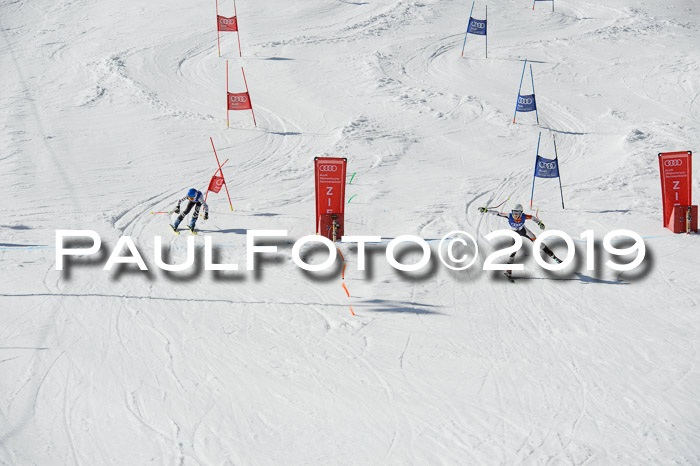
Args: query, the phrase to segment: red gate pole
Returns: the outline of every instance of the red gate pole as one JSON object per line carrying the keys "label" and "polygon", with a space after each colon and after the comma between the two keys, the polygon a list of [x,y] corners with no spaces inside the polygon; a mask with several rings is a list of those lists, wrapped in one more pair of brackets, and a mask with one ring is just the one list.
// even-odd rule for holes
{"label": "red gate pole", "polygon": [[219,170],[221,171],[222,178],[224,178],[224,186],[226,190],[227,196],[229,200],[231,211],[233,211],[232,205],[230,197],[225,180],[223,173],[221,170],[222,166],[219,162],[218,156],[215,149],[213,141],[213,140],[210,136],[210,139],[215,156],[217,161],[217,165],[219,166]]}
{"label": "red gate pole", "polygon": [[242,72],[244,80],[245,86],[246,86],[246,90],[249,100],[251,108],[252,116],[254,121],[254,125],[257,127],[256,121],[252,104],[252,99],[251,99],[244,72],[243,67],[241,67]]}
{"label": "red gate pole", "polygon": [[239,51],[239,56],[242,57],[241,47],[240,42],[240,37],[239,24],[235,0],[234,1],[234,14],[236,18],[236,30],[238,39]]}

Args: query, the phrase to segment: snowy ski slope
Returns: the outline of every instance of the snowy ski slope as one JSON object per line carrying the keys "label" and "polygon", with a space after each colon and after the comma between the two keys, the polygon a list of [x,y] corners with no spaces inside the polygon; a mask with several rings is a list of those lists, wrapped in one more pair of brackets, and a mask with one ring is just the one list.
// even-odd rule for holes
{"label": "snowy ski slope", "polygon": [[[471,2],[447,0],[241,0],[237,3],[243,58],[239,58],[235,33],[222,34],[222,57],[217,55],[214,1],[0,0],[0,177],[5,210],[0,220],[0,465],[469,464],[700,464],[700,246],[697,235],[675,235],[662,227],[657,152],[700,149],[700,5],[695,1],[597,0],[538,2],[504,0],[488,4],[489,58],[485,60],[483,37],[469,35],[464,59],[459,56]],[[344,244],[346,297],[339,270],[315,278],[292,264],[289,240],[314,233],[314,156],[348,157],[348,171],[358,173],[347,189],[346,234],[438,238],[455,229],[477,236],[483,254],[474,268],[457,274],[438,263],[424,274],[400,274],[387,265],[381,246],[373,248],[368,272],[358,272],[356,250]],[[639,272],[615,274],[598,261],[596,273],[585,271],[584,243],[578,243],[577,263],[567,272],[547,273],[536,267],[526,244],[526,269],[512,286],[498,273],[478,270],[491,247],[484,235],[507,226],[504,220],[478,213],[481,205],[528,203],[538,131],[542,156],[553,156],[552,135],[556,135],[567,210],[561,209],[556,180],[537,180],[534,203],[546,225],[577,237],[590,228],[600,240],[610,230],[628,228],[646,237],[647,257]],[[186,273],[166,273],[154,267],[153,236],[162,234],[172,262],[185,259],[187,235],[173,236],[166,216],[149,213],[169,209],[192,185],[204,190],[216,167],[208,137],[212,137],[225,167],[234,212],[223,193],[210,196],[211,219],[199,222],[197,268]],[[55,270],[56,229],[91,229],[105,242],[99,259],[75,259],[65,272]],[[246,230],[287,229],[291,238],[254,273],[245,271]],[[101,268],[121,235],[131,235],[151,269],[146,273],[131,265],[108,273]],[[532,59],[540,123],[527,113],[511,123],[524,58]],[[231,92],[245,90],[239,67],[244,65],[258,124],[253,128],[250,112],[231,112],[231,128],[225,126],[225,59],[229,59]],[[202,270],[203,235],[212,235],[220,261],[240,263],[241,271],[229,274]],[[693,187],[700,197],[700,161],[695,163]],[[233,2],[221,1],[220,14],[233,16]],[[478,2],[472,16],[483,19],[484,3]]]}

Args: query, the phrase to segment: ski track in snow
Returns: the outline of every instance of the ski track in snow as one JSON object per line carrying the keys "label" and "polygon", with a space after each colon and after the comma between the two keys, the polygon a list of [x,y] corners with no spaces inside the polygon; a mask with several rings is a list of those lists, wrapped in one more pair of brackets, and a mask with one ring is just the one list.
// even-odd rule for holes
{"label": "ski track in snow", "polygon": [[[672,235],[661,229],[657,152],[697,148],[700,96],[697,6],[683,0],[655,4],[615,1],[557,2],[556,8],[510,0],[489,9],[489,59],[484,58],[484,38],[469,35],[464,59],[460,55],[469,4],[431,0],[268,2],[238,5],[243,56],[239,59],[235,34],[221,34],[222,56],[217,55],[213,7],[188,3],[39,2],[0,3],[0,105],[0,168],[10,207],[0,226],[0,265],[0,464],[676,464],[700,463],[700,414],[695,387],[700,386],[700,334],[696,236]],[[346,297],[339,276],[315,281],[292,266],[288,242],[281,242],[279,260],[265,262],[259,275],[245,272],[245,232],[254,229],[287,229],[296,238],[314,231],[313,156],[347,157],[356,178],[347,188],[346,231],[392,238],[405,233],[434,239],[456,229],[473,233],[481,250],[480,260],[466,273],[449,273],[444,267],[420,277],[397,274],[374,252],[368,272],[356,271],[356,253],[344,244]],[[577,242],[579,268],[549,275],[535,266],[530,243],[516,257],[526,268],[511,286],[499,273],[478,270],[493,249],[484,236],[506,226],[503,219],[478,214],[482,205],[528,203],[537,133],[542,132],[541,155],[553,157],[553,137],[557,142],[567,209],[562,211],[556,181],[537,180],[534,203],[548,227],[564,230],[577,240],[582,231],[594,228],[597,238],[622,227],[663,241],[647,242],[649,268],[640,274],[601,270],[585,271],[584,246]],[[226,175],[234,212],[222,193],[210,196],[211,218],[197,227],[213,236],[221,262],[238,262],[242,271],[225,274],[202,271],[202,238],[197,236],[197,270],[180,274],[154,270],[153,236],[162,235],[172,263],[186,259],[185,235],[169,237],[168,216],[148,213],[169,210],[188,187],[205,188],[216,167],[209,140],[212,136]],[[54,243],[55,229],[96,229],[110,251],[120,235],[131,235],[152,271],[143,273],[130,266],[102,272],[104,260],[76,260],[65,275],[55,270],[54,253],[34,249]],[[523,58],[532,62],[540,123],[530,114],[512,115]],[[230,129],[225,124],[226,58],[231,92],[245,89],[239,68],[244,65],[258,124],[253,128],[250,112],[230,112]],[[233,15],[231,5],[219,3],[220,14]],[[483,18],[483,5],[477,2],[473,16]]]}

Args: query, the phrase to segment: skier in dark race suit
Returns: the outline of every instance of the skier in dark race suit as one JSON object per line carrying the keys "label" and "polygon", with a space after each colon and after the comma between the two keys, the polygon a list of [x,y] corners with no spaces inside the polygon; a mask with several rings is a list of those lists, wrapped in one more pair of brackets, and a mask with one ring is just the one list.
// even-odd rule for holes
{"label": "skier in dark race suit", "polygon": [[[501,213],[496,210],[489,209],[485,207],[478,208],[481,213],[486,213],[500,217],[507,218],[510,228],[521,236],[534,242],[536,237],[525,225],[525,220],[530,220],[534,222],[544,231],[545,225],[537,217],[523,213],[523,208],[521,204],[516,204],[510,214]],[[557,263],[563,262],[554,254],[554,252],[543,243],[541,243],[541,250]],[[509,259],[508,264],[513,264],[517,251],[511,254]],[[512,271],[505,272],[508,279],[512,281]]]}
{"label": "skier in dark race suit", "polygon": [[[200,208],[204,207],[204,220],[208,220],[208,206],[204,199],[202,192],[193,188],[188,191],[186,196],[180,199],[177,203],[174,213],[178,213],[179,215],[171,227],[176,233],[179,225],[184,218],[192,209],[194,206],[194,211],[188,228],[194,233],[194,228],[199,215]],[[188,203],[183,212],[180,211],[180,204],[187,199]]]}

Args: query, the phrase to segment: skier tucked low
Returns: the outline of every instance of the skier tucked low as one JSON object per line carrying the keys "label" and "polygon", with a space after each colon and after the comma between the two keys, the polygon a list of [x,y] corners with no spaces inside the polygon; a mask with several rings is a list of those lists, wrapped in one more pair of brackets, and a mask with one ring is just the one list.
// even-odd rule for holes
{"label": "skier tucked low", "polygon": [[[525,225],[525,220],[530,220],[536,223],[544,231],[545,225],[537,217],[523,213],[523,208],[521,204],[516,204],[510,214],[501,213],[496,210],[492,210],[485,207],[478,208],[480,212],[495,215],[499,217],[507,218],[511,229],[521,236],[529,239],[534,242],[536,237]],[[554,253],[554,252],[543,243],[541,243],[541,249],[558,264],[562,262]],[[513,264],[517,251],[511,254],[509,259],[508,264]],[[511,282],[512,271],[510,270],[505,274]]]}
{"label": "skier tucked low", "polygon": [[[190,231],[195,233],[194,228],[199,215],[200,208],[204,206],[204,220],[208,220],[208,206],[204,199],[202,192],[192,188],[187,193],[187,195],[178,201],[174,213],[178,213],[179,215],[171,227],[176,233],[179,225],[184,218],[192,209],[194,206],[194,211],[189,226]],[[180,204],[187,199],[188,203],[183,212],[180,211]]]}

